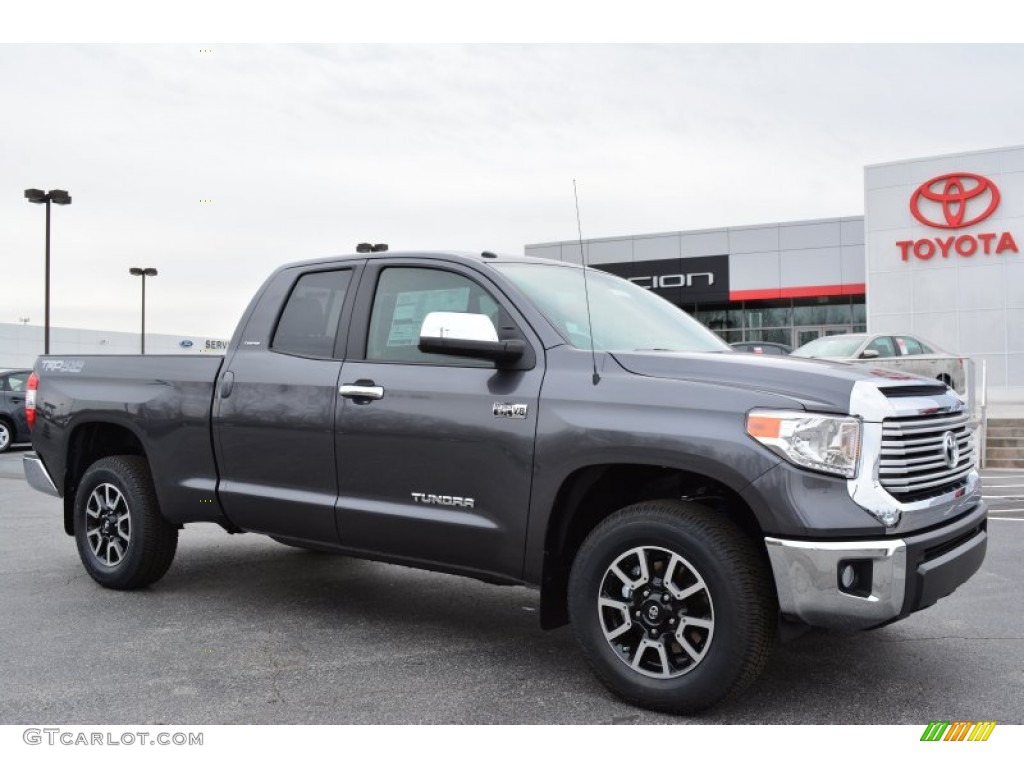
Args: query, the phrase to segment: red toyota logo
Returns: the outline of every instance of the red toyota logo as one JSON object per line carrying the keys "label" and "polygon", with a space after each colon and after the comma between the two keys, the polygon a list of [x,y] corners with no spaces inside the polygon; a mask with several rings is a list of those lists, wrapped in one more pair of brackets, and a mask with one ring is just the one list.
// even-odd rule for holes
{"label": "red toyota logo", "polygon": [[[910,198],[910,210],[918,221],[928,226],[945,229],[958,229],[981,222],[994,212],[1000,201],[1000,194],[995,184],[984,176],[968,173],[951,173],[936,177],[920,185]],[[987,199],[987,207],[970,219],[966,215],[970,206],[975,212],[985,203]]]}

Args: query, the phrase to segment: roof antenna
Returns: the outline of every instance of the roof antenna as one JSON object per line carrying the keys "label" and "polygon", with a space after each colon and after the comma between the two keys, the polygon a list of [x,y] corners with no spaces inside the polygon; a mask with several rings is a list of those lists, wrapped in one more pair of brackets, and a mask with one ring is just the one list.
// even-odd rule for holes
{"label": "roof antenna", "polygon": [[588,326],[591,348],[593,369],[592,382],[595,386],[599,383],[600,379],[596,363],[596,355],[593,325],[591,315],[588,284],[588,269],[586,255],[584,251],[581,226],[577,188],[575,179],[573,179],[574,196],[576,209],[579,242],[581,250],[581,259],[583,268],[584,286]]}

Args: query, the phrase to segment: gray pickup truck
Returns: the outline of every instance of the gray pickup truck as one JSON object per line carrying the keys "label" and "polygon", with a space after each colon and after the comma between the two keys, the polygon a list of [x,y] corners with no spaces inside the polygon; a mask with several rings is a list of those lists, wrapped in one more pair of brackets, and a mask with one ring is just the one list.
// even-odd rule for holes
{"label": "gray pickup truck", "polygon": [[180,527],[199,522],[268,535],[283,543],[469,576],[495,583],[538,586],[543,627],[571,623],[583,655],[605,686],[630,703],[669,712],[692,713],[738,694],[760,674],[776,639],[803,625],[865,630],[901,619],[949,594],[978,570],[985,556],[987,517],[977,474],[974,426],[959,396],[939,382],[859,365],[739,354],[675,306],[638,286],[599,271],[515,256],[390,252],[340,257],[285,266],[268,278],[245,312],[224,357],[51,356],[38,358],[27,394],[34,452],[23,457],[30,485],[64,500],[64,531],[75,538],[84,567],[99,584],[114,589],[140,588],[159,580],[172,564]]}

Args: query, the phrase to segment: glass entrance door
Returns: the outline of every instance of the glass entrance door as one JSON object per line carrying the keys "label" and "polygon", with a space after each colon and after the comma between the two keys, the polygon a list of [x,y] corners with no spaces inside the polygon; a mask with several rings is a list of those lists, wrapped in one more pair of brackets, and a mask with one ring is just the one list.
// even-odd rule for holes
{"label": "glass entrance door", "polygon": [[852,325],[825,325],[823,326],[801,326],[793,328],[793,344],[794,348],[799,347],[822,336],[827,336],[852,333]]}

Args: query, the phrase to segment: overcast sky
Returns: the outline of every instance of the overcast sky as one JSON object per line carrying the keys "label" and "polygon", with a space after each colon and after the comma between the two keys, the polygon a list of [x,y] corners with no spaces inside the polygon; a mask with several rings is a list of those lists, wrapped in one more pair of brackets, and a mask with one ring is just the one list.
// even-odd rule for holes
{"label": "overcast sky", "polygon": [[139,280],[128,275],[129,266],[156,266],[161,274],[147,285],[147,327],[155,332],[227,337],[260,282],[281,263],[350,252],[359,241],[388,242],[393,249],[523,250],[524,244],[576,237],[572,179],[578,180],[584,238],[863,214],[863,165],[922,156],[1024,144],[1024,103],[1019,96],[1023,46],[701,46],[691,45],[533,46],[238,46],[197,44],[150,46],[0,45],[0,322],[42,321],[44,209],[22,199],[24,188],[67,188],[74,204],[53,209],[53,325],[132,331],[138,326]]}

